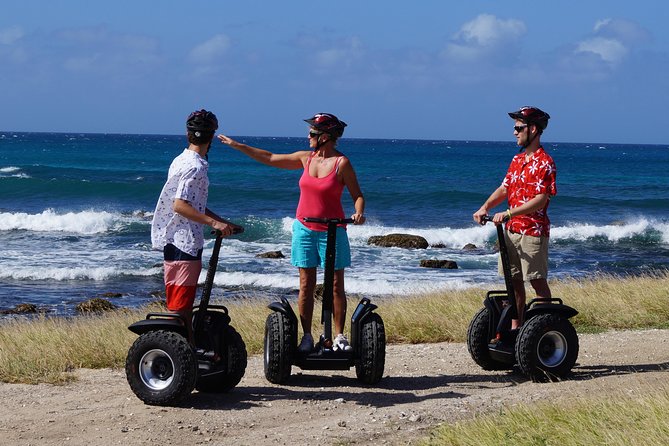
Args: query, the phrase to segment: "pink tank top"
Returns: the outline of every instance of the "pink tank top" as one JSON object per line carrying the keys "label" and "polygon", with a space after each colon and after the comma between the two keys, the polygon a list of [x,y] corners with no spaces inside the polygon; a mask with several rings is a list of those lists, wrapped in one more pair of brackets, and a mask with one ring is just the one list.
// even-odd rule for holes
{"label": "pink tank top", "polygon": [[332,170],[329,174],[321,178],[314,177],[309,174],[309,167],[314,154],[310,154],[302,176],[299,181],[300,193],[300,197],[296,213],[297,220],[308,228],[315,231],[327,231],[327,225],[320,223],[311,223],[302,221],[304,217],[330,218],[345,218],[344,211],[341,203],[341,199],[344,186],[337,178],[337,173],[340,161],[344,157],[338,157]]}

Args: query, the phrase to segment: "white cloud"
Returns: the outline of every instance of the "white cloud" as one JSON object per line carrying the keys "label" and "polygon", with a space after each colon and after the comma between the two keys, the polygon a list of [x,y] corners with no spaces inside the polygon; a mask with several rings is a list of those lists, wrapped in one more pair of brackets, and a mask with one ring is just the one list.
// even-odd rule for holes
{"label": "white cloud", "polygon": [[604,61],[611,64],[616,64],[623,60],[629,51],[621,42],[615,39],[609,39],[601,37],[596,37],[578,43],[575,52],[578,53],[591,53],[597,55]]}
{"label": "white cloud", "polygon": [[5,45],[10,45],[21,39],[24,35],[23,29],[17,26],[12,27],[0,30],[0,44]]}
{"label": "white cloud", "polygon": [[606,18],[596,22],[593,31],[595,35],[604,37],[615,38],[626,44],[637,44],[647,42],[652,38],[650,33],[645,29],[636,23],[625,19],[616,19]]}
{"label": "white cloud", "polygon": [[349,67],[361,58],[364,52],[364,49],[362,43],[358,37],[352,37],[340,43],[335,46],[322,50],[316,52],[316,62],[320,68],[327,69],[338,66]]}
{"label": "white cloud", "polygon": [[464,42],[480,46],[492,46],[504,41],[513,40],[523,35],[526,31],[526,27],[522,21],[512,19],[506,20],[501,20],[490,14],[481,14],[473,20],[464,24],[455,36],[455,38]]}
{"label": "white cloud", "polygon": [[225,54],[231,46],[231,39],[227,36],[223,34],[218,34],[206,41],[194,47],[190,52],[189,56],[192,61],[196,63],[209,64],[215,63],[217,58],[218,58]]}
{"label": "white cloud", "polygon": [[504,20],[489,14],[481,14],[471,21],[465,23],[455,35],[442,54],[444,57],[467,61],[472,61],[495,53],[513,51],[512,47],[527,31],[525,24],[521,20],[512,19]]}
{"label": "white cloud", "polygon": [[597,21],[594,26],[592,36],[585,39],[577,43],[574,52],[576,54],[591,54],[597,56],[603,61],[612,66],[616,65],[622,62],[632,50],[635,45],[641,44],[651,39],[651,35],[646,30],[636,23],[628,20],[606,18]]}

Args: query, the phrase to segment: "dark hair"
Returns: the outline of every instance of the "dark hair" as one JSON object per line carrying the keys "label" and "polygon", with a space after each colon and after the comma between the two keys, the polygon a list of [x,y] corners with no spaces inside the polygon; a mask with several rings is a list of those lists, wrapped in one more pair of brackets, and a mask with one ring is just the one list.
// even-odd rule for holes
{"label": "dark hair", "polygon": [[201,109],[190,114],[187,119],[186,124],[188,135],[188,139],[189,143],[199,145],[209,143],[213,138],[214,134],[218,127],[218,121],[216,115],[213,113],[204,109]]}

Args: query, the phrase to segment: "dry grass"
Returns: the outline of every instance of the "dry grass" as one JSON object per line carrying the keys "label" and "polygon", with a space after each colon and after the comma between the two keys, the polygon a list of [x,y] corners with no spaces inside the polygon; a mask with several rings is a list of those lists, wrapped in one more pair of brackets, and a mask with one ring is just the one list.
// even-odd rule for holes
{"label": "dry grass", "polygon": [[[123,310],[99,316],[82,316],[68,319],[43,317],[19,321],[5,320],[0,325],[0,381],[16,383],[61,383],[72,379],[71,370],[79,368],[123,367],[128,349],[136,336],[126,329],[133,322],[144,318],[147,308],[135,311]],[[554,295],[563,298],[565,303],[578,309],[580,314],[573,319],[578,332],[592,332],[612,329],[669,328],[669,272],[661,275],[636,278],[603,277],[591,280],[571,280],[552,284]],[[480,308],[485,290],[468,290],[383,299],[375,302],[379,305],[378,313],[384,318],[388,343],[464,342],[469,321]],[[265,320],[269,311],[263,303],[250,299],[242,301],[227,302],[233,325],[245,341],[249,354],[257,354],[262,352]],[[351,301],[348,316],[358,302]],[[320,320],[316,314],[315,323]]]}
{"label": "dry grass", "polygon": [[621,446],[632,445],[665,445],[669,443],[669,424],[666,420],[666,415],[669,410],[669,386],[665,383],[659,383],[632,396],[622,391],[597,398],[580,398],[574,401],[563,400],[553,403],[526,405],[502,410],[499,414],[484,415],[472,420],[442,426],[436,429],[428,439],[419,444],[423,446],[441,445],[460,446],[492,446],[509,445],[518,446],[543,445],[570,446],[593,445]]}

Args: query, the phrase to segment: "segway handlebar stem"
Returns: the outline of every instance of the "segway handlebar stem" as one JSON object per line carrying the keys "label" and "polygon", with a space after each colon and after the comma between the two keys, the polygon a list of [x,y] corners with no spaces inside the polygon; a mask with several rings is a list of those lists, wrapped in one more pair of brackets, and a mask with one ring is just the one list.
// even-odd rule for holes
{"label": "segway handlebar stem", "polygon": [[[509,256],[508,254],[506,242],[504,235],[503,225],[499,224],[496,228],[499,246],[499,249],[507,294],[510,301],[515,303],[515,292],[512,280]],[[489,215],[486,215],[481,218],[482,224],[493,221],[493,217]],[[503,220],[506,222],[510,219],[506,216]]]}
{"label": "segway handlebar stem", "polygon": [[321,322],[324,328],[324,342],[329,343],[332,339],[332,320],[334,292],[333,288],[335,271],[336,245],[336,231],[339,224],[353,223],[353,219],[349,218],[328,218],[306,217],[302,221],[309,222],[326,224],[328,228],[325,258],[325,266],[322,299],[322,303]]}

